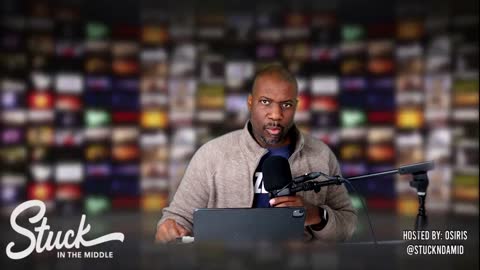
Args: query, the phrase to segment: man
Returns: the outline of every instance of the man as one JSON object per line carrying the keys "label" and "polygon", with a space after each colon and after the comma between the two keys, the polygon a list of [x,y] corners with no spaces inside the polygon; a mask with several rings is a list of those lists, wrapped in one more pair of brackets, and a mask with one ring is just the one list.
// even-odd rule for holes
{"label": "man", "polygon": [[297,176],[314,171],[320,171],[330,175],[340,175],[338,162],[329,148],[322,142],[299,132],[293,121],[297,104],[297,83],[295,77],[286,69],[278,65],[270,65],[258,72],[255,78],[252,91],[247,100],[250,118],[243,129],[228,133],[203,145],[192,158],[170,206],[165,208],[157,227],[156,240],[160,242],[169,242],[179,237],[191,234],[194,208],[221,208],[282,207],[303,206],[306,210],[305,231],[306,239],[315,239],[331,241],[345,240],[352,235],[356,225],[356,214],[353,208],[347,191],[343,185],[325,187],[318,193],[311,191],[298,193],[294,196],[285,196],[269,199],[268,194],[263,187],[261,174],[263,161],[270,155],[276,155],[288,158],[293,176]]}

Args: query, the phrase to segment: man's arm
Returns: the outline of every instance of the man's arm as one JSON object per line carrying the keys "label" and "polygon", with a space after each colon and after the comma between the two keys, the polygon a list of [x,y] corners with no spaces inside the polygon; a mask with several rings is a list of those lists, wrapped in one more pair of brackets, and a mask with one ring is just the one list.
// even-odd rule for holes
{"label": "man's arm", "polygon": [[[313,238],[316,239],[330,241],[343,241],[349,239],[353,234],[356,228],[357,222],[357,214],[351,203],[351,199],[347,190],[343,184],[341,185],[331,185],[327,187],[325,205],[316,206],[323,208],[326,212],[328,219],[324,227],[319,230],[315,230],[315,226],[311,226],[309,231]],[[330,175],[341,175],[339,164],[334,154],[330,151],[329,165],[330,171]]]}
{"label": "man's arm", "polygon": [[[320,196],[312,191],[304,193],[305,198],[299,195],[293,196],[282,196],[270,200],[270,204],[275,207],[305,207],[306,212],[305,227],[306,236],[310,239],[315,239],[327,241],[342,241],[351,237],[356,227],[357,217],[347,190],[344,185],[334,185],[325,187],[326,191],[325,200],[321,200],[325,204],[313,203],[320,201],[315,197]],[[328,166],[330,175],[340,175],[340,169],[336,158],[328,147]]]}
{"label": "man's arm", "polygon": [[351,200],[344,185],[334,185],[327,188],[327,197],[325,205],[318,206],[323,208],[326,212],[328,219],[324,227],[319,230],[314,230],[315,226],[311,226],[309,231],[314,239],[330,241],[343,241],[350,238],[355,230],[357,222],[357,217],[356,212],[351,204]]}
{"label": "man's arm", "polygon": [[[157,240],[164,239],[171,239],[175,235],[179,236],[183,233],[187,235],[191,234],[193,223],[193,210],[196,208],[203,208],[207,207],[209,195],[210,178],[211,178],[209,163],[210,159],[206,158],[207,152],[204,144],[193,156],[187,168],[179,186],[169,206],[163,209],[163,214],[157,226],[157,232],[156,236]],[[172,232],[172,234],[165,235],[168,232]]]}
{"label": "man's arm", "polygon": [[[306,213],[305,225],[307,231],[312,238],[330,241],[340,241],[348,239],[352,234],[356,225],[356,214],[351,205],[349,197],[345,199],[343,195],[342,196],[343,191],[327,191],[330,198],[337,196],[337,200],[331,201],[327,201],[325,205],[317,206],[306,201],[300,196],[281,196],[270,200],[270,204],[275,207],[305,207]],[[342,201],[337,201],[339,196]],[[331,193],[335,193],[342,192],[337,195]]]}

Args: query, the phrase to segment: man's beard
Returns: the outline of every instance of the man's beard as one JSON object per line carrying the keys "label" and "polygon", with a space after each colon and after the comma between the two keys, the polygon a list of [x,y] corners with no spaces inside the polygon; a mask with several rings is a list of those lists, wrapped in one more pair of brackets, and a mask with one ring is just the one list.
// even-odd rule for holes
{"label": "man's beard", "polygon": [[280,133],[272,138],[267,138],[263,135],[260,136],[261,140],[267,145],[275,145],[283,141],[285,138],[288,132],[289,128],[285,128],[285,127],[279,124],[275,121],[276,122],[270,122],[263,126],[263,131],[265,131],[270,128],[278,128],[280,129]]}

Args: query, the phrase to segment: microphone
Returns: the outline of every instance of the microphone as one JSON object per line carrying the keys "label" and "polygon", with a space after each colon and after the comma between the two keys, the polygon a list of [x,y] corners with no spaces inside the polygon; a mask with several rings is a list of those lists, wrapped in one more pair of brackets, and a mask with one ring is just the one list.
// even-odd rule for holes
{"label": "microphone", "polygon": [[295,192],[291,191],[289,187],[292,182],[292,176],[288,160],[282,157],[278,156],[269,156],[264,162],[262,167],[263,181],[265,189],[269,192],[271,198],[282,196],[286,196],[295,195]]}
{"label": "microphone", "polygon": [[[321,172],[314,172],[305,174],[292,179],[292,176],[288,160],[280,156],[269,156],[264,162],[262,167],[263,181],[265,189],[268,191],[271,198],[282,196],[293,196],[296,192],[313,190],[318,193],[321,187],[335,184],[339,186],[342,182],[342,179],[338,177],[331,177]],[[315,179],[321,176],[326,177],[328,181],[316,182],[306,182],[309,180]]]}

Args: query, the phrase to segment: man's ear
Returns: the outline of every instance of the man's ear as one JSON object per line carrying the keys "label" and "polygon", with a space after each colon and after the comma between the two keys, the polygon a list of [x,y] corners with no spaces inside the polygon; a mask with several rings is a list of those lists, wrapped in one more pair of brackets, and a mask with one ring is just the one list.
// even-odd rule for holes
{"label": "man's ear", "polygon": [[252,107],[253,103],[253,96],[250,94],[249,93],[247,100],[247,104],[249,112],[251,112]]}

